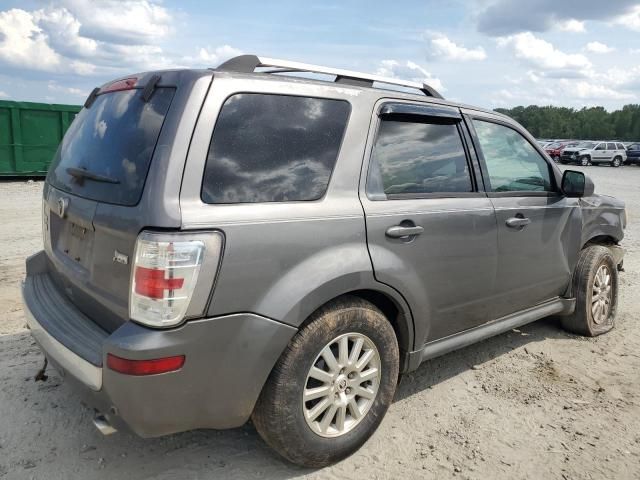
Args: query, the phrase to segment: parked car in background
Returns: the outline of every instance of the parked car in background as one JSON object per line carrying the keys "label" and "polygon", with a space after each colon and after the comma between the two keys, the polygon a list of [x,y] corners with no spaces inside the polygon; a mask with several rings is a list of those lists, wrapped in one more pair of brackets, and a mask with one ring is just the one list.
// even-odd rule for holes
{"label": "parked car in background", "polygon": [[640,143],[634,143],[627,146],[626,151],[627,158],[624,164],[640,164]]}
{"label": "parked car in background", "polygon": [[583,142],[574,147],[565,148],[560,157],[560,163],[564,164],[571,163],[577,163],[583,166],[595,164],[609,164],[615,167],[619,167],[626,161],[627,155],[626,150],[621,142],[594,142],[589,141]]}
{"label": "parked car in background", "polygon": [[566,141],[561,141],[563,142],[558,142],[548,145],[544,148],[546,153],[556,162],[559,162],[562,151],[571,143]]}

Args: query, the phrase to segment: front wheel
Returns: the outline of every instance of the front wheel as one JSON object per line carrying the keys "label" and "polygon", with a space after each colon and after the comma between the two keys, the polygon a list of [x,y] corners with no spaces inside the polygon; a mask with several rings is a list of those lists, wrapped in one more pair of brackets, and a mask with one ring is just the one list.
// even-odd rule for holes
{"label": "front wheel", "polygon": [[560,161],[560,156],[557,155],[553,157],[553,159],[555,163],[559,163]]}
{"label": "front wheel", "polygon": [[579,161],[581,166],[588,166],[590,163],[590,159],[588,156],[584,156],[579,159]]}
{"label": "front wheel", "polygon": [[356,297],[346,296],[320,309],[294,337],[278,361],[264,387],[252,416],[253,423],[261,436],[273,449],[292,462],[307,467],[321,467],[337,462],[355,452],[375,431],[392,401],[398,379],[399,355],[397,340],[393,328],[380,310],[370,303]]}
{"label": "front wheel", "polygon": [[573,278],[573,291],[576,301],[576,305],[574,313],[561,319],[563,327],[570,332],[593,337],[607,332],[613,328],[616,313],[618,289],[618,275],[617,266],[609,249],[603,246],[595,245],[586,248],[581,251]]}

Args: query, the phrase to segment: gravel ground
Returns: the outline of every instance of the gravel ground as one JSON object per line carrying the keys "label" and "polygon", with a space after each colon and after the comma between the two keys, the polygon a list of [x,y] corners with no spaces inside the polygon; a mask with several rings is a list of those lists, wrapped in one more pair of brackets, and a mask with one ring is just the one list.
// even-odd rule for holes
{"label": "gravel ground", "polygon": [[626,200],[630,223],[624,243],[627,249],[616,329],[603,337],[587,339],[563,333],[552,318],[543,320],[425,363],[403,379],[393,404],[377,433],[359,452],[335,466],[317,471],[300,469],[283,462],[265,446],[251,425],[231,431],[197,431],[146,441],[124,432],[103,438],[90,423],[91,413],[52,370],[48,382],[33,382],[33,377],[44,359],[24,327],[19,285],[24,273],[24,257],[40,249],[40,182],[9,181],[0,183],[0,459],[0,479],[125,479],[370,478],[555,478],[559,479],[640,478],[640,329],[637,323],[640,300],[632,291],[640,286],[640,167],[588,167],[598,192],[616,195]]}

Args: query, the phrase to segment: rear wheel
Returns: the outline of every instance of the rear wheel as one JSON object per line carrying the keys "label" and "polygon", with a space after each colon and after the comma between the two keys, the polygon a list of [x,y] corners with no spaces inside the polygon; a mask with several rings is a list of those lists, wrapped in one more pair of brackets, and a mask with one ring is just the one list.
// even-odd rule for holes
{"label": "rear wheel", "polygon": [[609,249],[603,246],[594,245],[586,248],[581,252],[573,279],[573,292],[576,299],[576,305],[574,313],[561,319],[563,327],[571,332],[587,336],[596,336],[607,332],[613,328],[617,304],[617,297],[618,277],[617,266]]}
{"label": "rear wheel", "polygon": [[622,163],[622,158],[619,156],[615,156],[611,163],[611,165],[614,167],[620,167]]}
{"label": "rear wheel", "polygon": [[393,328],[383,314],[372,304],[356,297],[344,297],[316,312],[305,327],[294,337],[274,368],[260,396],[252,417],[256,428],[266,443],[291,462],[308,467],[322,467],[336,462],[355,452],[375,431],[392,401],[398,379],[399,359],[398,344]]}

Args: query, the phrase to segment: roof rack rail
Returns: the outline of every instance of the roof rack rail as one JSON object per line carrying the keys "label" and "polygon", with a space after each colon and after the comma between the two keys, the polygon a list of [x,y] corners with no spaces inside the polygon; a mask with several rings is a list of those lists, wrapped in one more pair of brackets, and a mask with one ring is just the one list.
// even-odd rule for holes
{"label": "roof rack rail", "polygon": [[442,99],[442,95],[432,87],[425,83],[414,82],[393,78],[315,65],[291,61],[262,57],[254,55],[240,55],[230,59],[215,68],[216,71],[228,71],[246,73],[252,73],[258,68],[273,68],[263,73],[283,73],[304,72],[335,75],[335,82],[359,86],[372,87],[375,82],[415,89],[419,90],[427,96]]}

